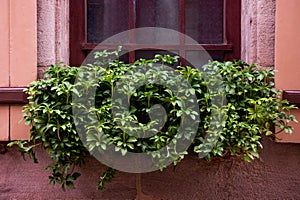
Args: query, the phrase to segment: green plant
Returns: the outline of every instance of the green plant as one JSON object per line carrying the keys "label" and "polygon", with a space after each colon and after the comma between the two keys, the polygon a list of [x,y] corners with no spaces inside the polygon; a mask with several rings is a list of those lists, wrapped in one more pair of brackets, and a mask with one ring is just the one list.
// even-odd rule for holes
{"label": "green plant", "polygon": [[[284,100],[278,100],[281,93],[274,88],[274,70],[258,70],[255,65],[251,65],[241,62],[211,62],[204,66],[202,71],[188,66],[184,67],[180,66],[176,68],[177,77],[173,81],[168,70],[160,67],[160,72],[153,70],[153,66],[172,65],[177,62],[178,58],[165,55],[158,55],[153,59],[149,60],[141,59],[132,64],[126,64],[118,60],[111,60],[105,69],[102,62],[80,68],[70,67],[64,67],[60,64],[51,66],[46,72],[43,79],[31,83],[29,88],[25,91],[29,96],[29,103],[23,108],[25,124],[31,126],[30,141],[13,141],[9,145],[17,144],[22,154],[28,154],[36,163],[35,150],[36,146],[42,146],[51,157],[52,163],[45,168],[52,171],[49,182],[62,184],[62,188],[74,188],[73,181],[77,179],[80,174],[74,171],[74,167],[82,165],[89,152],[98,152],[105,151],[108,144],[113,144],[118,152],[125,156],[129,152],[142,152],[150,154],[158,163],[162,163],[166,157],[171,158],[176,165],[187,153],[186,149],[178,152],[176,143],[166,152],[160,154],[155,151],[169,144],[172,139],[176,138],[180,123],[188,117],[192,123],[188,125],[198,127],[196,136],[190,149],[197,153],[203,153],[208,160],[215,156],[237,156],[242,155],[246,161],[250,161],[259,156],[258,151],[262,146],[260,141],[264,136],[274,139],[277,133],[272,130],[275,125],[282,131],[293,132],[288,122],[297,120],[288,112],[294,107]],[[157,76],[157,80],[166,81],[172,87],[185,81],[189,83],[192,88],[177,93],[162,84],[150,81],[136,89],[130,89],[125,85],[116,90],[117,82],[124,80],[141,80],[146,78],[147,74]],[[95,105],[87,108],[83,102],[72,102],[72,95],[80,96],[84,90],[89,90],[92,86],[97,87]],[[128,132],[135,133],[135,128],[124,125],[128,122],[134,122],[139,129],[151,130],[157,134],[145,138],[129,135]],[[104,183],[111,180],[116,172],[114,169],[109,168],[103,174],[99,182],[98,189],[104,189]],[[157,104],[163,105],[166,115],[156,115],[163,118],[159,121],[151,121],[151,112],[156,114]],[[129,112],[119,112],[120,116],[112,116],[112,109],[118,109],[122,103],[128,106]],[[75,120],[71,110],[74,106],[83,107],[83,115]],[[116,99],[117,104],[112,103],[112,99],[117,91],[128,95],[126,101]],[[118,55],[118,51],[105,52],[96,53],[96,58],[106,58],[114,54]],[[86,133],[83,137],[80,133],[80,127],[74,125],[81,122],[88,122],[83,128]],[[197,104],[199,111],[195,112],[193,104],[184,106],[183,98]],[[184,138],[192,139],[192,130],[184,129]],[[75,83],[75,79],[83,75],[81,69],[84,69],[86,80]],[[211,91],[212,86],[220,86],[221,90]],[[92,120],[88,117],[96,113],[97,120]],[[81,140],[84,140],[88,144],[86,149]],[[106,139],[102,136],[100,132],[104,132]],[[164,121],[166,125],[161,125],[160,121]],[[207,135],[211,135],[208,139],[204,142]],[[97,75],[100,79],[92,79]],[[165,165],[158,166],[163,169]],[[214,97],[219,101],[213,101]],[[193,100],[194,95],[198,98]]]}
{"label": "green plant", "polygon": [[[274,70],[259,70],[255,64],[251,65],[241,62],[224,62],[226,63],[212,62],[205,67],[216,67],[216,71],[223,77],[224,88],[226,94],[227,104],[224,109],[226,113],[225,118],[226,124],[223,129],[220,137],[210,155],[215,156],[238,155],[242,155],[247,162],[259,157],[258,150],[262,148],[261,139],[265,136],[275,140],[277,134],[282,131],[291,134],[293,129],[287,124],[291,121],[296,121],[295,117],[290,114],[290,110],[295,107],[291,105],[285,100],[280,100],[281,91],[276,90],[274,86]],[[201,138],[195,141],[195,152],[201,147]],[[209,107],[202,107],[208,112]],[[278,132],[275,132],[275,127],[278,128]],[[204,121],[209,121],[207,118],[209,114]],[[202,127],[207,127],[207,123]]]}
{"label": "green plant", "polygon": [[80,174],[74,171],[74,167],[82,164],[89,153],[82,144],[74,126],[72,114],[72,108],[71,104],[73,84],[77,74],[78,69],[69,67],[63,68],[63,64],[61,63],[55,66],[51,66],[44,75],[44,79],[36,81],[31,83],[29,88],[24,91],[28,96],[29,103],[23,107],[25,125],[31,125],[30,134],[30,141],[16,141],[9,144],[10,146],[17,143],[23,157],[25,153],[29,154],[30,158],[37,162],[35,155],[35,147],[42,146],[50,156],[53,162],[44,168],[48,170],[52,170],[52,176],[49,175],[50,183],[54,184],[56,183],[61,184],[64,190],[66,185],[70,188],[74,188],[73,180],[76,180]]}

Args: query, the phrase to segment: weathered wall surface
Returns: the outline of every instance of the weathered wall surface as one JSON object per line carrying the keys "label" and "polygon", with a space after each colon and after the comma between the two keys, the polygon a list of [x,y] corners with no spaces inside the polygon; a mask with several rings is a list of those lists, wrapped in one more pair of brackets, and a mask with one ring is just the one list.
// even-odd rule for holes
{"label": "weathered wall surface", "polygon": [[[200,199],[300,199],[300,172],[299,168],[300,164],[300,146],[296,144],[281,144],[264,141],[264,148],[261,152],[261,159],[248,163],[235,159],[216,159],[209,163],[195,156],[189,156],[182,162],[177,167],[174,173],[172,165],[162,172],[158,171],[141,175],[141,187],[143,195],[142,200],[147,199],[159,200],[174,199],[189,199],[193,200]],[[54,187],[48,184],[48,177],[49,173],[41,169],[50,162],[46,154],[42,151],[38,151],[37,155],[40,160],[39,164],[33,164],[32,161],[24,161],[19,154],[16,148],[8,150],[6,154],[0,156],[0,160],[6,160],[0,164],[0,199],[109,199],[114,200],[135,199],[136,195],[135,174],[119,173],[114,180],[106,185],[106,189],[102,191],[97,191],[96,188],[98,179],[101,174],[102,166],[94,159],[90,158],[85,166],[79,171],[83,174],[75,183],[77,189],[70,191],[62,192],[59,186]]]}
{"label": "weathered wall surface", "polygon": [[38,33],[38,62],[39,72],[38,76],[41,77],[43,72],[45,68],[52,64],[55,64],[59,62],[69,63],[69,0],[37,0],[37,5],[38,27],[37,25]]}
{"label": "weathered wall surface", "polygon": [[242,50],[241,54],[243,60],[249,63],[257,63],[263,67],[274,67],[275,38],[275,20],[276,4],[276,0],[242,0],[242,20],[241,24],[242,30],[241,34],[242,36]]}

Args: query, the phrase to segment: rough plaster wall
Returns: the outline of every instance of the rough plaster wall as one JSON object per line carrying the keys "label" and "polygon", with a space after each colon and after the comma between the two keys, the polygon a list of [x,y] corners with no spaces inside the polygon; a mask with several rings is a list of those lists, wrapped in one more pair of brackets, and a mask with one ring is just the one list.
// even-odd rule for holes
{"label": "rough plaster wall", "polygon": [[53,0],[38,0],[37,4],[38,6],[38,27],[37,25],[38,33],[38,65],[41,66],[46,66],[54,63],[55,61],[55,14],[54,9],[55,11],[55,1]]}
{"label": "rough plaster wall", "polygon": [[[141,190],[144,195],[142,200],[171,200],[224,199],[300,199],[300,172],[299,168],[300,162],[300,146],[297,144],[284,144],[274,143],[268,140],[263,141],[264,149],[260,150],[261,158],[249,163],[237,159],[233,157],[223,159],[215,158],[210,163],[193,155],[187,156],[175,169],[171,166],[161,172],[159,171],[141,174]],[[63,192],[58,185],[53,186],[49,184],[48,176],[51,175],[49,171],[44,171],[43,167],[51,163],[49,157],[44,150],[38,149],[36,153],[40,163],[35,164],[27,158],[25,162],[16,147],[8,149],[6,154],[0,154],[1,165],[0,166],[0,199],[94,199],[120,200],[129,199],[137,199],[136,176],[135,174],[125,173],[119,173],[114,180],[106,185],[106,189],[102,191],[97,191],[96,186],[100,176],[103,171],[103,166],[98,163],[94,158],[90,157],[79,171],[82,175],[75,182],[76,189]]]}
{"label": "rough plaster wall", "polygon": [[51,64],[55,64],[59,62],[69,63],[69,0],[37,0],[38,10],[38,68],[38,77],[40,78],[45,69]]}
{"label": "rough plaster wall", "polygon": [[249,63],[257,63],[264,67],[274,67],[275,38],[275,18],[276,4],[276,0],[242,0],[242,20],[241,25],[242,29],[241,33],[242,37],[242,59]]}
{"label": "rough plaster wall", "polygon": [[258,10],[257,25],[258,23],[257,30],[257,44],[258,42],[257,51],[257,60],[259,64],[263,66],[268,67],[274,66],[275,43],[275,18],[276,4],[276,0],[258,0],[257,8]]}
{"label": "rough plaster wall", "polygon": [[245,62],[251,63],[257,60],[257,38],[256,40],[257,31],[256,26],[257,28],[257,8],[256,10],[257,5],[256,0],[242,0],[242,9],[241,14],[242,12],[241,21],[241,35],[242,39],[241,50],[241,54],[242,60],[247,61]]}
{"label": "rough plaster wall", "polygon": [[55,22],[56,44],[56,53],[55,51],[56,62],[65,62],[67,65],[69,61],[69,0],[57,0],[56,3],[56,14],[55,12],[56,18]]}

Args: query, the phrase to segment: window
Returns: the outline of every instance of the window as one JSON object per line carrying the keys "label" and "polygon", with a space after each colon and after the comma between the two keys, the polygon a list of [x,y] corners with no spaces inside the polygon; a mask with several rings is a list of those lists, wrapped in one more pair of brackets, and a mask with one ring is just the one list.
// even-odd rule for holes
{"label": "window", "polygon": [[[240,32],[241,0],[139,0],[72,0],[70,3],[70,64],[76,66],[82,63],[87,53],[93,49],[104,40],[109,37],[126,30],[143,27],[159,27],[172,29],[185,34],[197,41],[201,45],[188,44],[184,40],[180,40],[179,44],[169,45],[162,45],[170,50],[175,51],[182,56],[191,55],[196,51],[203,47],[208,51],[213,59],[220,60],[225,60],[240,59]],[[159,45],[146,45],[142,50],[134,51],[130,50],[143,42],[133,38],[129,44],[116,44],[99,46],[100,48],[107,49],[116,49],[118,45],[122,45],[124,49],[129,51],[127,60],[131,62],[140,57],[150,57],[157,53],[163,53]]]}

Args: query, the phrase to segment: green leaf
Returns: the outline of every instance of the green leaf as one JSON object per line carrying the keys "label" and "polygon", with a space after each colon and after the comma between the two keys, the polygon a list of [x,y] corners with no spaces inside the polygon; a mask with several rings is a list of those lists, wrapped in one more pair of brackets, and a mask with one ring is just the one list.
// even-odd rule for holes
{"label": "green leaf", "polygon": [[267,131],[266,133],[266,137],[267,136],[273,135],[273,132],[271,131]]}
{"label": "green leaf", "polygon": [[126,141],[129,143],[132,143],[137,141],[138,140],[134,137],[128,137],[130,138]]}
{"label": "green leaf", "polygon": [[67,181],[66,184],[68,188],[73,189],[75,188],[73,182],[71,181]]}

